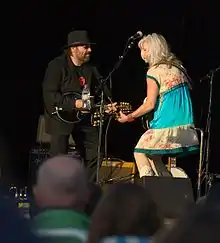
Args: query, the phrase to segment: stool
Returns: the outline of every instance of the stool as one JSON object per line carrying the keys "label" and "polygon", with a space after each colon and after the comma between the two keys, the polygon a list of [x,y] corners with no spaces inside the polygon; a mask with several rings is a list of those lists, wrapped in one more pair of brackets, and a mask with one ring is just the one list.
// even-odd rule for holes
{"label": "stool", "polygon": [[176,157],[168,157],[168,161],[167,168],[170,173],[171,173],[171,168],[175,168],[176,166]]}

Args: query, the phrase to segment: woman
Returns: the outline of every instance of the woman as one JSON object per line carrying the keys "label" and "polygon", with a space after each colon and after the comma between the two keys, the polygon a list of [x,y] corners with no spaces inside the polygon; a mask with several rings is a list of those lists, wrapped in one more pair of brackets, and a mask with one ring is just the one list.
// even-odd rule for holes
{"label": "woman", "polygon": [[[148,242],[160,228],[162,220],[160,214],[154,201],[153,201],[145,188],[139,185],[127,183],[123,183],[121,184],[117,184],[110,186],[99,203],[91,217],[88,236],[88,243],[111,242],[125,242],[126,237],[135,237],[135,242]],[[127,242],[133,242],[132,240]]]}
{"label": "woman", "polygon": [[135,119],[153,111],[153,118],[149,124],[150,129],[143,134],[137,144],[134,151],[134,155],[137,165],[139,171],[140,177],[154,175],[154,163],[161,159],[162,155],[176,156],[179,155],[185,155],[199,150],[199,143],[197,135],[193,128],[194,124],[192,105],[190,95],[190,90],[191,86],[187,75],[179,60],[170,51],[167,43],[163,36],[155,33],[143,37],[140,41],[138,45],[141,51],[141,56],[144,61],[150,65],[147,74],[147,97],[142,105],[136,110],[127,116],[121,112],[119,121],[121,123],[134,121]]}

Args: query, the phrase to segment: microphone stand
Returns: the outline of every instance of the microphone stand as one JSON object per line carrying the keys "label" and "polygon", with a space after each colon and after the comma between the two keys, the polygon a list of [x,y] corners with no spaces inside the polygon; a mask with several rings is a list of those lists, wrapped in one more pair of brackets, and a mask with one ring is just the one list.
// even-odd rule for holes
{"label": "microphone stand", "polygon": [[[99,113],[100,113],[99,132],[98,144],[97,155],[97,162],[96,179],[96,183],[98,184],[100,180],[99,175],[99,171],[101,166],[102,158],[101,153],[102,141],[103,127],[104,109],[104,98],[105,92],[104,90],[105,86],[109,79],[111,79],[112,74],[118,69],[121,63],[129,50],[133,47],[134,43],[134,41],[129,38],[127,42],[122,55],[118,57],[120,58],[119,59],[114,66],[112,70],[105,79],[101,79],[100,81],[101,89],[101,97]],[[107,97],[110,102],[111,104],[112,102],[112,101],[110,97]]]}
{"label": "microphone stand", "polygon": [[200,82],[208,78],[210,83],[209,98],[208,113],[207,117],[205,130],[205,134],[207,134],[207,139],[205,145],[206,152],[205,155],[205,196],[208,192],[208,191],[210,184],[209,168],[210,150],[210,143],[211,131],[212,113],[212,105],[213,87],[213,80],[215,72],[218,72],[216,71],[220,70],[220,67],[219,67],[214,70],[212,70],[204,77],[206,78],[201,79]]}
{"label": "microphone stand", "polygon": [[205,196],[208,192],[209,179],[209,166],[210,148],[210,144],[211,130],[212,112],[212,99],[213,87],[213,83],[214,71],[212,71],[210,75],[210,85],[209,98],[208,113],[206,123],[205,133],[207,134],[207,140],[205,146],[206,146],[205,161],[205,177],[206,181],[205,186]]}

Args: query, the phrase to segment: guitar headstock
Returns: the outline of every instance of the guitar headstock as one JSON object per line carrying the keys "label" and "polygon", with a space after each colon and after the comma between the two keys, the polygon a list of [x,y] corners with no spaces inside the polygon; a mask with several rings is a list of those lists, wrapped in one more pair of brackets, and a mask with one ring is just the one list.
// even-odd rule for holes
{"label": "guitar headstock", "polygon": [[[131,112],[132,111],[132,107],[130,103],[126,102],[118,102],[116,106],[115,105],[116,111],[112,111],[112,112],[108,114],[109,117],[109,115],[114,117],[113,118],[116,120],[120,117],[120,113],[119,113],[120,111],[124,113],[125,114],[127,114]],[[101,118],[100,112],[97,109],[93,114],[91,120],[91,124],[94,126],[99,126],[100,122],[104,123],[104,117]],[[105,115],[107,115],[107,114],[105,112]]]}
{"label": "guitar headstock", "polygon": [[116,106],[117,111],[115,112],[118,113],[120,111],[126,114],[131,112],[132,111],[132,107],[130,103],[126,102],[119,102]]}

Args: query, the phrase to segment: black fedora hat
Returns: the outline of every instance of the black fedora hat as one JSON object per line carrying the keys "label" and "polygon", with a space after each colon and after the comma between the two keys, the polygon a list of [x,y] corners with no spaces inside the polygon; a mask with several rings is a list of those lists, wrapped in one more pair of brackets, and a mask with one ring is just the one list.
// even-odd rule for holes
{"label": "black fedora hat", "polygon": [[76,30],[72,31],[68,34],[67,45],[64,46],[64,49],[75,46],[84,45],[89,45],[94,44],[96,43],[92,43],[89,38],[88,35],[87,31],[83,30]]}

